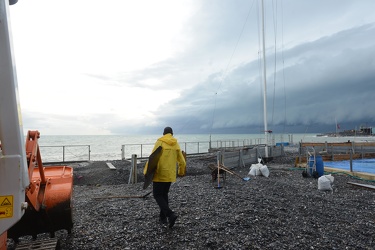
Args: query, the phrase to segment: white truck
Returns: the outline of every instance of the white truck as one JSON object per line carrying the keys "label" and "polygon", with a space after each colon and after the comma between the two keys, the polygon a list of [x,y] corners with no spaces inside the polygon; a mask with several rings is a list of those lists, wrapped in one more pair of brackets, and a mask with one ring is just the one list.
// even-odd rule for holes
{"label": "white truck", "polygon": [[39,131],[28,131],[25,141],[18,90],[16,69],[12,42],[9,9],[9,4],[15,4],[18,0],[0,0],[0,250],[7,250],[7,239],[12,238],[17,242],[19,237],[26,235],[32,235],[34,239],[41,233],[49,233],[52,238],[55,232],[61,229],[66,229],[70,233],[73,225],[72,214],[72,200],[73,168],[66,166],[53,166],[45,167],[42,162],[38,144]]}

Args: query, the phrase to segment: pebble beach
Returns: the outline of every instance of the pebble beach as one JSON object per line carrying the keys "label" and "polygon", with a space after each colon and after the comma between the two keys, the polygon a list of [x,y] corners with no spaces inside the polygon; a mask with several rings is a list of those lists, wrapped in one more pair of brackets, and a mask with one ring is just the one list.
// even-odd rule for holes
{"label": "pebble beach", "polygon": [[159,224],[158,219],[159,210],[151,192],[151,187],[143,190],[143,163],[138,164],[137,184],[128,184],[131,162],[123,161],[110,161],[117,169],[110,170],[105,162],[74,163],[73,217],[74,225],[71,235],[63,230],[56,233],[62,249],[282,249],[375,249],[375,192],[370,189],[355,187],[346,183],[351,182],[367,184],[375,184],[364,180],[355,178],[347,174],[333,173],[334,180],[331,191],[318,191],[318,179],[302,177],[302,169],[294,168],[295,153],[287,152],[285,156],[277,158],[266,164],[270,172],[269,177],[259,176],[248,176],[250,166],[240,167],[233,169],[239,176],[250,177],[249,181],[227,172],[225,181],[221,180],[220,187],[212,178],[208,164],[215,163],[216,154],[209,154],[187,157],[187,175],[172,184],[170,192],[170,206],[179,216],[173,228],[168,228]]}

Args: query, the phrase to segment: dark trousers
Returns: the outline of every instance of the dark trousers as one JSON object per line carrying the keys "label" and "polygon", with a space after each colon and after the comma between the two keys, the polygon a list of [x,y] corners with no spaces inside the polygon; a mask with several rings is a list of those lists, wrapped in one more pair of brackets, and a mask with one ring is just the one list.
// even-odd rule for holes
{"label": "dark trousers", "polygon": [[168,195],[171,184],[171,182],[153,182],[153,195],[160,209],[160,218],[163,219],[172,215],[174,213],[173,212],[169,207]]}

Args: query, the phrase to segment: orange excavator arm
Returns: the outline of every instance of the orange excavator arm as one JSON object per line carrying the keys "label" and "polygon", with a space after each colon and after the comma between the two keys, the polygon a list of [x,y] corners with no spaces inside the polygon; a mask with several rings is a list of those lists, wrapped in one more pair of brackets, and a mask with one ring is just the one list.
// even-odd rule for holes
{"label": "orange excavator arm", "polygon": [[28,166],[28,172],[30,183],[26,191],[26,199],[29,205],[24,215],[18,223],[8,230],[8,236],[16,240],[19,237],[25,235],[31,235],[35,238],[40,233],[49,232],[52,238],[56,230],[65,229],[70,233],[73,225],[72,214],[73,167],[63,166],[52,166],[44,167],[42,161],[38,141],[40,135],[39,131],[28,131],[25,147]]}
{"label": "orange excavator arm", "polygon": [[[26,192],[26,197],[27,195],[28,200],[36,211],[40,211],[40,201],[38,202],[39,191],[41,191],[40,187],[45,187],[46,181],[42,162],[38,144],[38,140],[41,134],[37,131],[28,131],[26,142],[26,155],[28,166],[28,175],[30,180],[32,180]],[[40,178],[33,178],[35,168],[38,168]]]}

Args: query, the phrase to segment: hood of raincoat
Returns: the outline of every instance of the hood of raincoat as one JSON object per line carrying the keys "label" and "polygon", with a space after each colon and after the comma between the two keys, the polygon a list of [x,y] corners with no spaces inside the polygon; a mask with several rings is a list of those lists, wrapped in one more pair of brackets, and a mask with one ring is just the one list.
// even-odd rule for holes
{"label": "hood of raincoat", "polygon": [[175,145],[177,143],[177,139],[172,136],[173,135],[169,133],[165,135],[158,139],[158,140],[166,143],[171,146]]}

